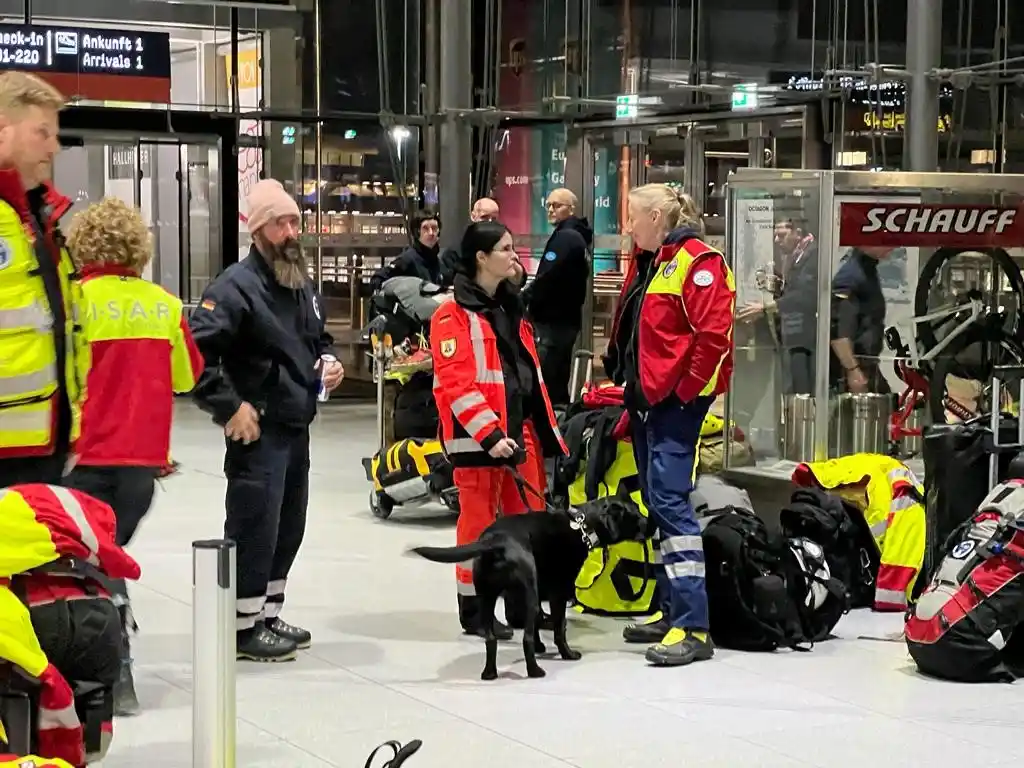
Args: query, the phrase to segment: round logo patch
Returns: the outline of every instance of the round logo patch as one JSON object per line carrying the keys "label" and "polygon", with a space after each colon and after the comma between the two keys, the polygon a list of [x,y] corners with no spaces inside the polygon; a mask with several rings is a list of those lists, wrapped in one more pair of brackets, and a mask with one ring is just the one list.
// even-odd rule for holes
{"label": "round logo patch", "polygon": [[714,276],[712,272],[708,270],[701,270],[696,272],[693,278],[695,285],[704,288],[711,286],[714,281]]}
{"label": "round logo patch", "polygon": [[674,259],[664,267],[663,273],[663,277],[668,278],[672,276],[678,267],[678,262]]}
{"label": "round logo patch", "polygon": [[312,307],[315,315],[318,320],[322,319],[321,312],[318,299],[315,295],[312,299]]}
{"label": "round logo patch", "polygon": [[951,557],[955,559],[965,559],[970,553],[974,551],[976,544],[975,540],[968,539],[957,544],[951,552]]}
{"label": "round logo patch", "polygon": [[0,239],[0,270],[7,268],[13,261],[13,254],[10,246],[6,240]]}
{"label": "round logo patch", "polygon": [[544,254],[543,259],[546,261],[552,262],[556,260],[557,256],[556,252],[549,251]]}

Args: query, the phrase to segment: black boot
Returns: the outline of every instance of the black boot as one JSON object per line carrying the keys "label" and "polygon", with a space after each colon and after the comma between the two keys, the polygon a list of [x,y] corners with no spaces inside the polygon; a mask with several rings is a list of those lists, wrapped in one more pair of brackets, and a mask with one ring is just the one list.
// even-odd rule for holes
{"label": "black boot", "polygon": [[119,602],[118,609],[120,615],[122,635],[121,657],[119,675],[113,689],[113,707],[115,716],[135,716],[142,710],[135,690],[130,649],[130,635],[137,627],[132,616],[125,592],[120,595],[115,595],[115,600]]}
{"label": "black boot", "polygon": [[[474,596],[467,596],[459,595],[458,600],[460,621],[464,634],[473,635],[484,637],[485,633],[480,621],[480,612],[479,599]],[[496,618],[494,618],[494,632],[497,639],[504,641],[511,640],[513,636],[513,630]]]}
{"label": "black boot", "polygon": [[296,644],[296,649],[305,649],[310,647],[311,643],[311,633],[307,630],[287,623],[278,618],[274,618],[266,622],[268,629],[275,634]]}
{"label": "black boot", "polygon": [[252,629],[238,631],[236,637],[236,657],[240,660],[247,660],[261,662],[276,662],[291,661],[296,658],[297,645],[294,640],[288,639],[271,631],[262,622],[258,622]]}

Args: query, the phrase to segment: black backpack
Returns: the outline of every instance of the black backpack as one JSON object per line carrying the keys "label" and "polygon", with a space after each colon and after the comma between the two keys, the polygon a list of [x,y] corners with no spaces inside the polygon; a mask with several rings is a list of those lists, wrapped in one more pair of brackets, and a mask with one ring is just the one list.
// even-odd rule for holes
{"label": "black backpack", "polygon": [[796,567],[785,563],[787,548],[781,534],[771,532],[760,518],[743,510],[729,509],[702,520],[711,634],[716,646],[748,651],[770,651],[780,647],[799,647],[805,640],[797,606],[789,594],[786,572]]}
{"label": "black backpack", "polygon": [[[744,510],[730,509],[709,519],[703,533],[711,630],[715,643],[721,647],[750,651],[772,651],[782,646],[805,651],[808,645],[826,639],[849,606],[847,591],[842,581],[834,576],[824,578],[818,574],[825,559],[823,548],[811,539],[798,557],[789,539],[781,532],[771,530],[760,518]],[[824,587],[824,602],[818,607],[808,604],[814,587]],[[798,537],[793,546],[810,537]]]}
{"label": "black backpack", "polygon": [[789,505],[780,511],[780,523],[783,535],[787,539],[808,539],[818,544],[823,550],[831,575],[845,586],[846,602],[843,613],[854,607],[868,607],[874,604],[875,583],[880,563],[878,550],[862,513],[838,497],[818,488],[801,488],[794,491]]}

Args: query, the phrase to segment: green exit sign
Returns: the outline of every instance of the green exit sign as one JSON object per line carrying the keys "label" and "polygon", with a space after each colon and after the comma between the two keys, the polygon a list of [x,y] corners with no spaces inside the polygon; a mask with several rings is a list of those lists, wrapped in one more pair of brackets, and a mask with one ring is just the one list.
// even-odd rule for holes
{"label": "green exit sign", "polygon": [[758,101],[757,84],[752,83],[746,84],[739,84],[735,86],[732,92],[731,103],[732,110],[747,110],[756,109],[758,105]]}
{"label": "green exit sign", "polygon": [[615,115],[616,119],[630,119],[638,117],[638,106],[639,98],[637,94],[628,94],[626,95],[620,95],[616,97],[616,110]]}

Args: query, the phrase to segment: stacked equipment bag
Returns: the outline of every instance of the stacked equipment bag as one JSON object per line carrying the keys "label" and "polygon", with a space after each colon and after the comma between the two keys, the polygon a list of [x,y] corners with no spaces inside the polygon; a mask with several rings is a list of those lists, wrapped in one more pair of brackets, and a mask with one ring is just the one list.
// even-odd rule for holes
{"label": "stacked equipment bag", "polygon": [[843,577],[853,571],[845,539],[851,535],[852,523],[841,502],[818,490],[805,490],[794,493],[794,503],[781,513],[782,530],[771,530],[763,520],[747,510],[725,509],[701,519],[712,639],[721,647],[747,651],[773,651],[780,647],[806,650],[807,645],[827,639],[837,622],[849,609],[849,588]]}
{"label": "stacked equipment bag", "polygon": [[941,550],[944,555],[929,585],[908,613],[905,634],[909,652],[921,672],[935,677],[962,682],[1011,682],[1022,674],[1024,653],[1015,631],[1024,619],[1024,480],[1013,479],[996,486],[983,501],[973,517],[952,533]]}

